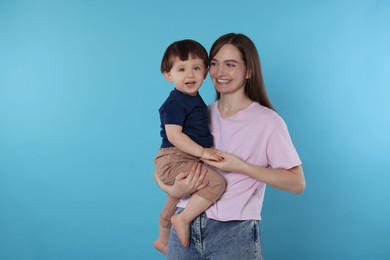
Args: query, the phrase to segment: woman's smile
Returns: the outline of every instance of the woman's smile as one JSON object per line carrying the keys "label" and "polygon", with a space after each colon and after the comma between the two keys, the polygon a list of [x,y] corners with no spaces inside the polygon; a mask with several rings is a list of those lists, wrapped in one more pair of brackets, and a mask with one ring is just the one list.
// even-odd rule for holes
{"label": "woman's smile", "polygon": [[222,79],[217,79],[219,78],[216,79],[218,83],[222,83],[225,84],[230,82],[232,80]]}

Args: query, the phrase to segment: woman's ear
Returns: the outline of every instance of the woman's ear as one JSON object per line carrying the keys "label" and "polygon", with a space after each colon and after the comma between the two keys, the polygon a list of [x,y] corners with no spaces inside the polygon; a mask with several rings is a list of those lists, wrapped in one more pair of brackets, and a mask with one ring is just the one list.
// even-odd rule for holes
{"label": "woman's ear", "polygon": [[172,82],[173,80],[171,75],[170,72],[163,72],[164,76],[168,82]]}
{"label": "woman's ear", "polygon": [[246,77],[244,78],[249,79],[252,77],[252,71],[248,70],[246,74]]}

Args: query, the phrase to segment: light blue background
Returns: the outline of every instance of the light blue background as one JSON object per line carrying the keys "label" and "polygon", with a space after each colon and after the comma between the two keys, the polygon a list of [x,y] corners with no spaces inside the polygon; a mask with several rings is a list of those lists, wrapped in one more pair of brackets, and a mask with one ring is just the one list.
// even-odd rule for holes
{"label": "light blue background", "polygon": [[[250,36],[259,49],[268,93],[276,109],[288,124],[291,136],[302,159],[307,180],[307,188],[304,194],[298,196],[268,188],[263,212],[262,231],[263,247],[266,259],[390,259],[390,169],[389,165],[390,145],[390,4],[388,0],[334,1],[202,1],[0,1],[0,260],[121,259],[164,259],[151,247],[158,230],[157,219],[165,197],[152,180],[153,158],[160,142],[157,109],[172,88],[158,71],[164,49],[172,42],[185,38],[197,39],[209,49],[216,38],[227,32],[241,32]],[[208,78],[200,92],[209,104],[214,98],[213,86]]]}

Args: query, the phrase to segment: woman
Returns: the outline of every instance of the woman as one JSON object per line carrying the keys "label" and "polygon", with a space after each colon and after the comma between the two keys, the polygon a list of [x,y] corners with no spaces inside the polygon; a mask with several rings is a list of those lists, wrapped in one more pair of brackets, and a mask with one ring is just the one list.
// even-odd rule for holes
{"label": "woman", "polygon": [[[225,194],[213,205],[193,221],[191,225],[191,242],[189,248],[185,248],[181,245],[176,232],[172,228],[167,253],[167,259],[263,259],[260,235],[259,225],[266,184],[284,191],[299,194],[305,190],[305,180],[300,159],[292,143],[286,126],[283,120],[274,110],[266,94],[262,76],[259,57],[255,45],[246,35],[230,33],[222,36],[212,45],[210,52],[210,68],[209,73],[217,92],[217,101],[209,106],[211,124],[210,128],[214,138],[214,145],[223,160],[219,162],[203,159],[205,163],[218,169],[225,178],[227,183]],[[205,185],[202,181],[205,173],[198,165],[186,178],[185,174],[179,176],[174,183],[175,194],[171,193],[171,188],[158,182],[159,186],[165,191],[176,197],[182,197]],[[181,200],[178,206],[178,214],[186,207],[188,200]],[[178,190],[182,191],[179,195]]]}

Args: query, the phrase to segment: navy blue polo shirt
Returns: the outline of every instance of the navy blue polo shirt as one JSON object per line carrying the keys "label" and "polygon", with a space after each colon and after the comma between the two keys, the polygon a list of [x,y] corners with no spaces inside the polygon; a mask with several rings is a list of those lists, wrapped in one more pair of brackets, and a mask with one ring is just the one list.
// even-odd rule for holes
{"label": "navy blue polo shirt", "polygon": [[195,142],[203,147],[208,148],[213,146],[213,138],[210,132],[208,124],[209,122],[208,111],[207,106],[199,94],[198,92],[196,96],[187,95],[181,92],[176,89],[174,89],[166,100],[159,109],[161,124],[161,130],[160,134],[162,138],[162,143],[161,148],[174,147],[168,140],[165,130],[165,124],[181,125],[183,129],[182,131]]}

